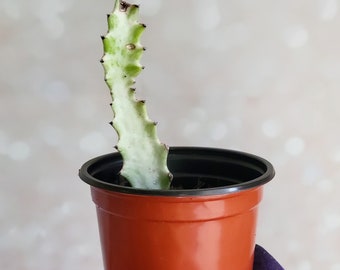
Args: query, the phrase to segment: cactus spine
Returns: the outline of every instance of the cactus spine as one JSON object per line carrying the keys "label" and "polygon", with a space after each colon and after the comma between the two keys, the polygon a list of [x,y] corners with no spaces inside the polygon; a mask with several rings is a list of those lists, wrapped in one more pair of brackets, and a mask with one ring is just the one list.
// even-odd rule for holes
{"label": "cactus spine", "polygon": [[147,113],[144,101],[136,99],[134,86],[136,75],[137,77],[143,68],[140,63],[140,59],[145,48],[140,43],[140,37],[146,26],[138,22],[138,17],[139,7],[136,5],[132,5],[120,0],[116,0],[113,12],[107,16],[108,26],[108,31],[106,35],[102,37],[104,54],[101,60],[105,74],[105,80],[110,90],[112,101],[111,105],[114,116],[111,123],[118,135],[118,142],[116,147],[123,157],[123,167],[120,174],[127,179],[133,187],[147,189],[167,189],[170,187],[171,175],[167,167],[168,148],[159,141],[156,130],[156,123],[150,120]]}

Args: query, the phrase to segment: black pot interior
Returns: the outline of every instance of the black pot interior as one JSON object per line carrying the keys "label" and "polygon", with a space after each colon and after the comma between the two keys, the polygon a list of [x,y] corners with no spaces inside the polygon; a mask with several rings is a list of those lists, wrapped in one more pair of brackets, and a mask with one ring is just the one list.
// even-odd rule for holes
{"label": "black pot interior", "polygon": [[174,147],[170,149],[168,160],[168,167],[174,177],[171,186],[171,190],[144,190],[131,188],[128,182],[120,177],[119,172],[122,166],[121,156],[117,153],[105,155],[94,159],[84,164],[80,171],[80,175],[81,179],[93,186],[121,192],[161,195],[189,195],[200,194],[205,195],[227,193],[253,188],[264,184],[272,179],[274,175],[274,170],[271,164],[267,161],[259,157],[249,154],[241,152],[229,150],[209,148],[189,147]]}

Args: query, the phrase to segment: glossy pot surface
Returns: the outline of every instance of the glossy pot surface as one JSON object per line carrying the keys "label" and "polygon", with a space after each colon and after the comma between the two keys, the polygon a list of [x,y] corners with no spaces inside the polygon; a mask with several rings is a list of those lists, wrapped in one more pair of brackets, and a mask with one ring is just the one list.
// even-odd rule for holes
{"label": "glossy pot surface", "polygon": [[[171,148],[169,156],[169,167],[174,175],[175,185],[187,188],[164,191],[151,191],[137,190],[130,187],[123,187],[115,184],[122,162],[119,154],[110,154],[89,161],[80,169],[80,176],[83,180],[91,185],[92,198],[97,207],[97,213],[105,270],[128,270],[132,269],[165,270],[251,270],[253,265],[257,216],[258,206],[262,197],[263,185],[274,177],[274,170],[269,162],[259,157],[240,152],[218,149],[187,147]],[[197,182],[212,182],[202,189],[195,188]]]}

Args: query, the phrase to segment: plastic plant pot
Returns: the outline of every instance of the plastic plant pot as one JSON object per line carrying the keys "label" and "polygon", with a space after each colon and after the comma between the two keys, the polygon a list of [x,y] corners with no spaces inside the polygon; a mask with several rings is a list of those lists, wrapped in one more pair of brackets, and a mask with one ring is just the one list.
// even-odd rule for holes
{"label": "plastic plant pot", "polygon": [[117,153],[109,154],[92,159],[83,165],[79,173],[81,179],[91,185],[92,198],[97,207],[97,214],[105,270],[228,270],[252,270],[253,264],[258,206],[262,198],[263,185],[274,177],[274,169],[269,162],[259,157],[246,153],[222,149],[191,147],[174,147],[169,150],[168,165],[174,176],[171,190],[145,190],[119,185],[119,174],[122,164],[121,156]]}

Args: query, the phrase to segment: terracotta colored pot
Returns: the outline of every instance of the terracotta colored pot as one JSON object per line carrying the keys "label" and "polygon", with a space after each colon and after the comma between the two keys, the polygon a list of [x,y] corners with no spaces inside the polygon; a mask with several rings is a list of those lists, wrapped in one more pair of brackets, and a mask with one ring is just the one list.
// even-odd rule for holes
{"label": "terracotta colored pot", "polygon": [[256,156],[236,151],[208,148],[186,147],[176,147],[170,149],[168,161],[169,168],[174,175],[173,185],[183,189],[166,190],[143,190],[117,185],[118,176],[122,163],[120,155],[116,153],[102,156],[89,161],[83,165],[80,171],[80,178],[91,185],[92,198],[97,207],[97,213],[105,270],[251,270],[253,266],[257,213],[262,196],[263,185],[274,177],[274,169],[268,161]]}

